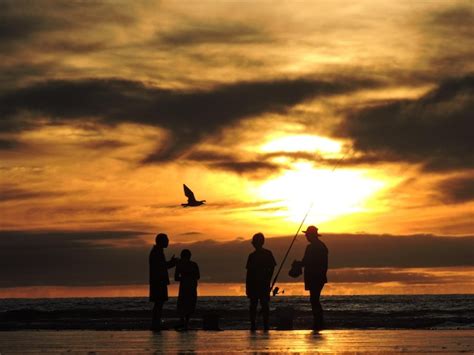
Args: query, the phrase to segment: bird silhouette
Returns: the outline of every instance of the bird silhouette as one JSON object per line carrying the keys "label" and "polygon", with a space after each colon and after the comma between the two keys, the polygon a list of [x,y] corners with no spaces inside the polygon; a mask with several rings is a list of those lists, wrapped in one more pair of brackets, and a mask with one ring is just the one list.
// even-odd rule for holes
{"label": "bird silhouette", "polygon": [[185,195],[188,199],[188,203],[184,204],[180,204],[184,207],[196,207],[202,205],[203,205],[206,200],[202,200],[198,201],[196,200],[194,194],[191,189],[184,184],[183,183],[184,193]]}

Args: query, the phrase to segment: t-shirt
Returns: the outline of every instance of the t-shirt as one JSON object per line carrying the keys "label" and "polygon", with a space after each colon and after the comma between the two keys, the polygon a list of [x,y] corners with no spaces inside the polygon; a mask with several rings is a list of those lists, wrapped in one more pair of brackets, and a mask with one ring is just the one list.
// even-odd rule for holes
{"label": "t-shirt", "polygon": [[168,267],[169,262],[166,261],[163,249],[154,246],[151,251],[149,257],[149,274],[150,284],[160,283],[161,284],[169,284]]}
{"label": "t-shirt", "polygon": [[200,277],[200,272],[197,263],[190,261],[184,261],[182,260],[177,263],[175,271],[175,280],[180,282],[181,284],[185,284],[191,287],[197,287],[197,281]]}
{"label": "t-shirt", "polygon": [[271,251],[263,248],[256,250],[249,255],[246,266],[247,270],[247,274],[246,281],[247,291],[252,291],[256,289],[261,290],[259,289],[269,290],[270,281],[276,264],[275,260]]}
{"label": "t-shirt", "polygon": [[319,284],[327,282],[328,256],[328,250],[325,244],[318,239],[308,245],[305,251],[303,259],[305,288],[309,289]]}

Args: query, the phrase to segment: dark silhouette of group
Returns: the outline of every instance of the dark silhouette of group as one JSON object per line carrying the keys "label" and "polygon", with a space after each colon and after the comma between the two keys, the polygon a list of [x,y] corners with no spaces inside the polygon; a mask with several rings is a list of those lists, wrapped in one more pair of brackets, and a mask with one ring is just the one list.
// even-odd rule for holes
{"label": "dark silhouette of group", "polygon": [[[181,322],[177,329],[182,330],[187,330],[189,326],[189,321],[196,308],[197,298],[197,289],[200,272],[197,263],[191,261],[191,251],[187,249],[182,250],[179,260],[173,255],[169,261],[165,259],[164,249],[168,247],[169,241],[166,234],[161,233],[156,236],[154,245],[149,256],[150,301],[154,303],[152,321],[152,330],[159,332],[162,328],[161,322],[163,306],[168,299],[168,288],[169,282],[168,269],[175,267],[175,281],[180,281],[177,305],[177,309]],[[260,303],[264,331],[269,331],[269,326],[271,282],[276,262],[271,251],[264,248],[265,238],[262,233],[258,233],[253,236],[251,243],[255,249],[248,257],[246,268],[246,294],[250,302],[249,312],[250,320],[250,327],[252,331],[257,330],[257,308]],[[304,233],[308,242],[302,261],[294,261],[289,274],[293,277],[298,277],[304,268],[304,277],[305,289],[309,291],[313,315],[313,330],[320,330],[324,327],[323,310],[320,301],[321,292],[327,280],[328,258],[328,250],[326,246],[319,238],[318,228],[310,225]]]}

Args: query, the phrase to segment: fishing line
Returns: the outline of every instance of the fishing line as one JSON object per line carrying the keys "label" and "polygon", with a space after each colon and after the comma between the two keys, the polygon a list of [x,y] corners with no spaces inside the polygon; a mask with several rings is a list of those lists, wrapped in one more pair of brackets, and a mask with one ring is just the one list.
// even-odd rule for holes
{"label": "fishing line", "polygon": [[[273,293],[273,297],[277,295],[279,291],[279,287],[274,287],[285,262],[298,235],[303,225],[313,206],[314,202],[315,201],[312,201],[305,215],[298,228],[288,249],[273,280],[269,291]],[[348,153],[347,151],[336,163],[331,171],[331,173],[333,173],[339,165],[346,157]]]}
{"label": "fishing line", "polygon": [[276,275],[275,276],[271,285],[270,291],[273,292],[273,296],[277,295],[279,290],[279,288],[278,287],[274,288],[274,286],[280,273],[285,262],[297,237],[313,205],[312,201],[311,204],[306,213],[297,230],[289,247],[281,263]]}

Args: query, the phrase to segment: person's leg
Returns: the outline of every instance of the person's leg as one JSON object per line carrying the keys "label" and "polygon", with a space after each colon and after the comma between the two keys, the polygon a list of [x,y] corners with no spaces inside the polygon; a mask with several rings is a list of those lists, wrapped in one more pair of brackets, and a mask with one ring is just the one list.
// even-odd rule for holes
{"label": "person's leg", "polygon": [[174,328],[178,330],[184,328],[185,322],[185,307],[182,293],[181,288],[180,288],[177,301],[177,313],[179,316],[179,320],[180,318],[179,324]]}
{"label": "person's leg", "polygon": [[250,298],[250,310],[249,308],[251,326],[251,330],[256,330],[256,318],[257,312],[258,298]]}
{"label": "person's leg", "polygon": [[261,308],[262,310],[263,322],[264,326],[264,330],[269,330],[269,300],[265,298],[261,298],[260,301]]}
{"label": "person's leg", "polygon": [[185,324],[185,316],[181,313],[183,312],[178,312],[179,318],[179,322],[175,327],[176,330],[179,330],[184,328]]}
{"label": "person's leg", "polygon": [[154,302],[153,312],[152,323],[152,329],[155,330],[161,330],[161,322],[162,312],[164,301],[160,301],[162,300]]}
{"label": "person's leg", "polygon": [[315,287],[310,290],[310,300],[312,308],[313,318],[314,322],[313,323],[313,329],[315,330],[319,330],[323,328],[323,310],[320,301],[320,295],[324,284],[322,284]]}
{"label": "person's leg", "polygon": [[185,314],[184,321],[184,330],[188,330],[189,326],[190,315],[188,313],[186,316]]}
{"label": "person's leg", "polygon": [[192,297],[190,297],[189,309],[188,310],[186,317],[186,330],[188,329],[191,316],[193,315],[196,309],[197,299],[197,289],[194,289],[192,293]]}

